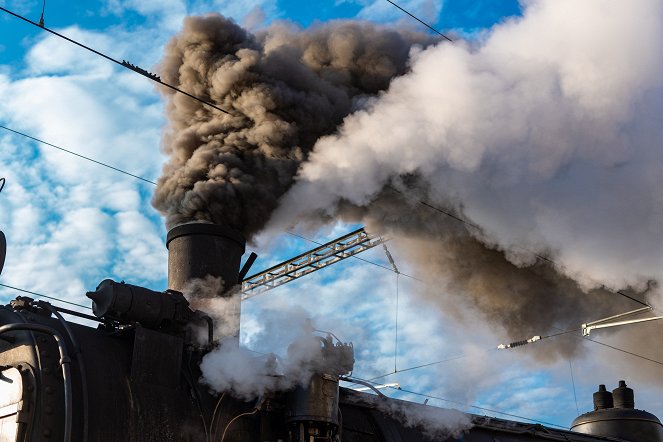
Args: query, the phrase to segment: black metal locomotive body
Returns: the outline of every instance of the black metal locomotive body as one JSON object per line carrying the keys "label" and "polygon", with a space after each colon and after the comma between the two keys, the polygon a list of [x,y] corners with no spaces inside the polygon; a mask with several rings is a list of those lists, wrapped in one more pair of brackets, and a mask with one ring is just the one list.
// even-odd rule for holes
{"label": "black metal locomotive body", "polygon": [[[200,360],[211,347],[198,345],[190,326],[206,327],[210,320],[205,314],[192,310],[180,292],[190,280],[210,275],[237,282],[244,241],[237,233],[211,224],[191,224],[177,227],[169,232],[169,291],[161,293],[122,283],[104,281],[95,292],[89,293],[96,316],[86,318],[99,322],[98,328],[65,321],[61,313],[68,313],[43,302],[21,297],[0,309],[0,441],[106,441],[167,442],[172,441],[297,442],[466,441],[528,442],[556,440],[579,441],[663,442],[663,432],[657,419],[648,421],[649,429],[635,438],[620,434],[621,439],[609,437],[615,433],[602,427],[597,434],[587,434],[455,412],[454,418],[464,422],[463,426],[439,424],[449,420],[449,410],[401,401],[339,387],[340,376],[347,368],[317,371],[307,384],[281,391],[273,391],[249,401],[236,398],[230,393],[216,394],[200,383]],[[349,348],[321,338],[321,351],[340,352],[347,359]],[[578,423],[580,431],[597,432],[586,420]],[[225,337],[209,336],[210,346],[219,338],[236,339],[238,334],[231,332]],[[613,425],[621,427],[616,416]],[[410,416],[426,416],[420,420]]]}

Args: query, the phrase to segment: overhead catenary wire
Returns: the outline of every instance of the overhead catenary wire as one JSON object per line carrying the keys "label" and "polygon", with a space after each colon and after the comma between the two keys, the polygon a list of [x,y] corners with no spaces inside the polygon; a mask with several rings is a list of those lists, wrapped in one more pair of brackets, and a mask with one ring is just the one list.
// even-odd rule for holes
{"label": "overhead catenary wire", "polygon": [[[0,124],[0,129],[3,129],[18,135],[57,149],[64,152],[78,157],[126,175],[153,185],[158,185],[156,182],[132,173],[126,171],[90,157],[85,156],[78,153],[46,141],[40,139],[20,131],[8,127]],[[389,271],[395,271],[388,267],[372,261],[356,256],[350,257]],[[324,245],[319,242],[289,230],[285,232],[290,235],[318,245]],[[426,282],[416,277],[399,271],[398,274],[399,274],[422,283]],[[3,189],[0,186],[0,191]],[[4,180],[2,184],[4,187]]]}
{"label": "overhead catenary wire", "polygon": [[187,96],[199,102],[231,116],[230,112],[208,101],[187,92],[161,80],[158,76],[136,66],[124,60],[120,61],[86,45],[46,27],[42,23],[38,23],[31,20],[6,8],[0,6],[0,10],[37,27],[69,42],[95,54],[107,60],[117,64],[157,83],[177,92]]}
{"label": "overhead catenary wire", "polygon": [[[397,388],[390,386],[385,387],[388,388],[410,394],[431,399],[439,400],[445,402],[476,409],[492,413],[494,413],[525,420],[566,429],[567,427],[557,424],[510,413],[477,405],[449,399],[438,396],[418,392],[402,388],[402,386]],[[376,385],[380,385],[381,384],[369,380],[353,377],[353,380],[359,380],[365,383]]]}
{"label": "overhead catenary wire", "polygon": [[[469,404],[458,401],[451,400],[433,395],[421,393],[406,389],[400,388],[396,390],[430,399],[434,399],[472,408],[487,412],[494,413],[519,419],[523,419],[529,421],[566,429],[568,428],[565,426],[549,422],[531,418],[524,416],[489,408],[473,404]],[[392,386],[387,388],[393,388]]]}
{"label": "overhead catenary wire", "polygon": [[580,413],[577,398],[576,388],[575,383],[573,369],[573,367],[570,358],[569,361],[569,365],[572,387],[574,398],[577,414],[579,417]]}
{"label": "overhead catenary wire", "polygon": [[2,283],[0,283],[0,286],[13,290],[25,293],[27,293],[40,298],[44,298],[63,303],[75,306],[86,309],[91,310],[91,307],[69,301],[63,300],[59,298],[51,296],[20,288],[12,286]]}
{"label": "overhead catenary wire", "polygon": [[51,147],[94,163],[118,172],[157,186],[157,183],[150,180],[102,162],[75,152],[40,139],[0,124],[0,128],[32,140],[45,145]]}
{"label": "overhead catenary wire", "polygon": [[[472,356],[474,357],[483,355],[490,352],[498,351],[498,348],[493,347],[482,352],[470,354],[463,354],[440,360],[414,366],[388,373],[368,379],[363,379],[355,376],[354,378],[377,385],[376,381],[392,375],[424,368]],[[585,339],[608,348],[663,366],[663,362],[599,341],[578,335],[571,335],[581,339]],[[464,404],[459,402],[421,393],[412,392],[401,387],[398,390],[429,398],[437,399],[448,402],[472,407],[488,411],[509,415],[509,414],[468,404]],[[573,328],[575,329],[564,330],[544,336],[533,342],[538,342],[545,339],[570,334],[581,331],[583,328]],[[510,416],[542,423],[550,425],[558,425],[532,419],[521,416],[511,415]],[[577,412],[579,412],[575,390],[575,383],[572,370],[571,373]]]}
{"label": "overhead catenary wire", "polygon": [[454,42],[453,40],[435,28],[419,18],[391,0],[385,0],[400,10],[428,28],[444,38],[450,42]]}
{"label": "overhead catenary wire", "polygon": [[663,366],[663,362],[632,352],[603,342],[592,339],[588,337],[581,337],[581,338],[600,345],[638,358],[657,364]]}
{"label": "overhead catenary wire", "polygon": [[[477,230],[479,232],[484,231],[481,227],[463,218],[452,211],[443,209],[428,202],[421,199],[410,198],[402,191],[391,185],[386,185],[385,187],[409,199],[415,199],[417,203],[436,211],[449,217],[467,226]],[[647,303],[629,295],[620,290],[614,290],[602,284],[601,283],[600,288],[609,292],[620,295],[639,304],[656,310],[654,307]],[[546,262],[556,268],[560,267],[555,261],[541,254],[523,248],[524,251],[530,253],[538,259]]]}
{"label": "overhead catenary wire", "polygon": [[[372,381],[404,372],[416,370],[457,360],[469,357],[475,357],[484,355],[488,353],[500,350],[500,348],[495,346],[491,347],[479,352],[470,354],[462,354],[453,356],[440,360],[430,362],[397,370],[374,377],[369,379]],[[537,342],[542,340],[580,331],[582,328],[574,328],[543,336],[538,336]],[[519,344],[526,341],[518,341]],[[513,347],[505,347],[509,349]],[[518,345],[521,346],[524,344]]]}
{"label": "overhead catenary wire", "polygon": [[398,348],[399,314],[399,272],[395,269],[396,275],[395,274],[396,282],[396,292],[395,296],[396,300],[395,311],[395,328],[394,349],[394,372],[397,372],[397,364]]}
{"label": "overhead catenary wire", "polygon": [[[89,161],[107,168],[153,185],[157,185],[156,182],[105,163],[64,148],[0,124],[0,128],[67,153]],[[466,220],[450,211],[441,208],[422,200],[416,200],[422,205],[445,215],[479,231],[482,231],[479,226]],[[648,304],[624,293],[620,290],[614,290],[601,284],[601,288],[612,293],[618,294],[640,304],[657,310]],[[397,272],[397,269],[393,269],[375,262],[356,256],[350,257],[389,271]],[[285,232],[292,236],[297,237],[318,245],[323,245],[321,243],[289,230]],[[554,266],[558,266],[554,261],[540,254],[534,253],[534,257],[547,262]],[[428,283],[416,277],[399,271],[398,274],[422,283]],[[385,186],[393,191],[402,195],[406,196],[403,192],[390,185]],[[1,183],[0,192],[4,186],[5,182],[4,178],[0,178]]]}

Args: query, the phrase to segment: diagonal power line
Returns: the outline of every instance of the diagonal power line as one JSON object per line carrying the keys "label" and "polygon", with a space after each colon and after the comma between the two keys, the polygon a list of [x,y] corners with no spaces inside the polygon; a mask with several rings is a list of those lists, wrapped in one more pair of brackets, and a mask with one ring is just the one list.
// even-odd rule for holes
{"label": "diagonal power line", "polygon": [[156,185],[157,183],[142,177],[123,170],[105,163],[72,151],[56,145],[34,137],[3,125],[0,125],[0,128],[43,144],[54,148],[64,152],[92,162],[110,169],[120,173],[124,174],[151,184]]}
{"label": "diagonal power line", "polygon": [[420,19],[416,16],[400,6],[391,0],[385,0],[400,10],[428,28],[450,42],[453,42],[453,40],[432,26]]}
{"label": "diagonal power line", "polygon": [[107,60],[117,64],[138,74],[170,89],[187,96],[199,102],[231,116],[230,112],[210,102],[191,94],[161,80],[158,76],[147,71],[124,60],[120,61],[92,48],[55,31],[44,26],[42,22],[37,23],[6,8],[0,6],[0,10],[30,24],[95,54]]}
{"label": "diagonal power line", "polygon": [[13,290],[33,295],[37,297],[44,298],[59,302],[68,304],[82,308],[87,309],[92,309],[88,306],[64,300],[52,296],[46,295],[20,288],[0,283],[0,286]]}

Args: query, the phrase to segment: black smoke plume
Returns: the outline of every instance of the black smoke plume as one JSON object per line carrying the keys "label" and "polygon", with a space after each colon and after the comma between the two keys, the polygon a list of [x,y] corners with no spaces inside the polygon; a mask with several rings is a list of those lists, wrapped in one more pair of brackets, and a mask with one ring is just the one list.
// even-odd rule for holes
{"label": "black smoke plume", "polygon": [[152,204],[166,216],[169,227],[188,221],[203,220],[231,226],[249,237],[264,226],[281,197],[291,186],[300,164],[305,161],[319,137],[334,132],[344,117],[387,88],[391,79],[406,72],[409,52],[414,45],[426,46],[434,42],[431,38],[416,33],[378,27],[367,23],[335,22],[304,30],[282,23],[254,35],[220,15],[186,18],[182,32],[169,43],[161,68],[161,75],[165,81],[206,99],[229,111],[227,115],[180,95],[169,95],[168,109],[169,127],[164,138],[164,148],[170,159],[159,182]]}

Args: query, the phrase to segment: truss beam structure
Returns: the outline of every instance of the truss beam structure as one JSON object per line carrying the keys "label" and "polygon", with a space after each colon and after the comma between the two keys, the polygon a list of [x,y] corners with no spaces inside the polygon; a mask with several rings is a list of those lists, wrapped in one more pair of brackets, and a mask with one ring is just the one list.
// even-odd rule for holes
{"label": "truss beam structure", "polygon": [[363,228],[359,229],[286,261],[244,279],[241,284],[241,299],[245,300],[329,266],[335,263],[353,256],[386,242],[382,237],[370,235]]}

